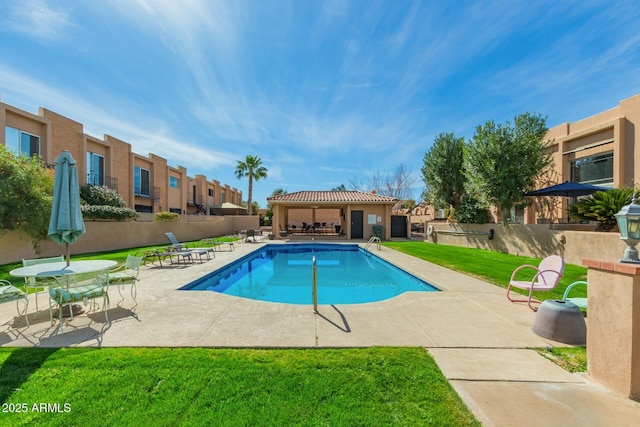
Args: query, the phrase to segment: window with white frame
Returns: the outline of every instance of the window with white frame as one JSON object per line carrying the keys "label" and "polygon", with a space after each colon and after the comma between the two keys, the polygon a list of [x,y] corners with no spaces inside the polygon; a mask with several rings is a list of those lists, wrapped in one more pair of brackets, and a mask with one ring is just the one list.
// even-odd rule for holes
{"label": "window with white frame", "polygon": [[137,196],[150,197],[150,174],[149,170],[136,166],[134,169],[134,194]]}
{"label": "window with white frame", "polygon": [[29,157],[40,154],[40,137],[8,126],[5,129],[5,145],[7,149],[19,155],[23,155]]}
{"label": "window with white frame", "polygon": [[104,157],[95,153],[87,152],[86,158],[87,172],[87,184],[92,185],[104,185]]}

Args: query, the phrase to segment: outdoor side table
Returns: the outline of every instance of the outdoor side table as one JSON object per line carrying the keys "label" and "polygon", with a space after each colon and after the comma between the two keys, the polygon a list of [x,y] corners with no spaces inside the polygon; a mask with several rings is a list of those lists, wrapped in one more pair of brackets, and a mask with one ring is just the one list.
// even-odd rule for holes
{"label": "outdoor side table", "polygon": [[564,343],[574,345],[586,345],[586,324],[583,314],[578,306],[568,301],[556,300],[544,300],[538,310],[531,330],[538,335],[545,338]]}

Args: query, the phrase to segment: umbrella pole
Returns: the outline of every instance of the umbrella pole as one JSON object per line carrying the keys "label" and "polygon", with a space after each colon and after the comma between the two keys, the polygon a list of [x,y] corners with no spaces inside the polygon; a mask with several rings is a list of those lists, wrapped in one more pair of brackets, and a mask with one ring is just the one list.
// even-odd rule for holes
{"label": "umbrella pole", "polygon": [[68,242],[66,244],[66,265],[69,266],[70,264],[70,246]]}

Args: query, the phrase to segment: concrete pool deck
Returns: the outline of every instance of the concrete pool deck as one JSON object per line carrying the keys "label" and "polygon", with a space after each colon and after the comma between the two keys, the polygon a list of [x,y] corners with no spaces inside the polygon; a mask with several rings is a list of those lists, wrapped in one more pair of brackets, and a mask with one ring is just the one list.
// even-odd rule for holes
{"label": "concrete pool deck", "polygon": [[[106,347],[131,346],[202,347],[309,347],[422,346],[429,351],[448,380],[480,422],[486,425],[525,425],[636,426],[640,424],[640,404],[610,391],[591,381],[586,374],[570,374],[529,348],[564,345],[537,336],[530,330],[535,314],[524,304],[509,303],[505,296],[505,290],[476,279],[383,247],[372,252],[402,267],[439,288],[442,292],[410,292],[386,301],[357,305],[321,305],[317,314],[308,306],[268,303],[203,291],[177,291],[179,287],[252,251],[263,244],[242,243],[232,252],[217,252],[215,260],[186,266],[145,267],[141,269],[136,302],[132,300],[127,286],[122,300],[114,287],[110,289],[109,324],[100,310],[65,320],[64,333],[60,334],[57,321],[50,327],[48,311],[34,318],[35,300],[30,296],[30,327],[25,327],[24,316],[17,316],[15,303],[0,304],[0,347],[56,347],[73,346]],[[40,295],[40,308],[47,304],[45,296]]]}

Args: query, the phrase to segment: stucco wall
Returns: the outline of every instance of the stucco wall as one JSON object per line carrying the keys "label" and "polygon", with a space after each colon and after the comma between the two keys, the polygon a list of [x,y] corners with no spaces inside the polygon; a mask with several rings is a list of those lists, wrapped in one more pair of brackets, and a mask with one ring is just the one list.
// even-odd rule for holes
{"label": "stucco wall", "polygon": [[[202,219],[209,219],[196,222],[169,222],[165,223],[145,222],[102,222],[86,221],[85,225],[87,232],[79,238],[77,242],[70,246],[71,254],[86,253],[152,245],[159,245],[170,244],[163,233],[172,232],[181,241],[190,241],[197,240],[202,238],[233,234],[236,230],[259,228],[259,216],[198,216]],[[32,258],[54,256],[65,253],[65,246],[51,241],[41,241],[41,254],[36,254],[31,245],[30,241],[20,232],[13,231],[0,236],[0,265],[19,261],[25,258]]]}
{"label": "stucco wall", "polygon": [[[552,230],[545,224],[535,225],[464,224],[452,224],[438,222],[429,224],[434,227],[437,243],[442,244],[487,249],[517,255],[535,257],[542,257],[553,254],[562,255],[568,263],[581,265],[583,259],[619,260],[626,246],[620,239],[620,234],[616,232],[605,233],[601,232],[565,230]],[[494,240],[489,240],[487,234],[465,234],[469,232],[487,232],[494,228]],[[429,238],[428,242],[433,244],[433,238]]]}

